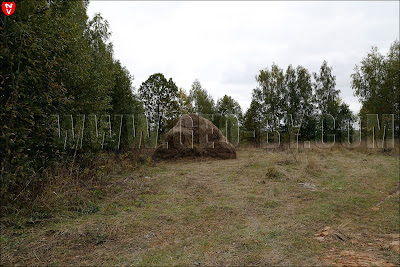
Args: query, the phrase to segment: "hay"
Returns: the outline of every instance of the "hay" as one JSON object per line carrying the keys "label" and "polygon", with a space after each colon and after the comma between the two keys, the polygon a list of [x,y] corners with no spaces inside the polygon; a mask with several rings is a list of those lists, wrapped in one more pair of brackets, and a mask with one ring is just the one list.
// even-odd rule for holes
{"label": "hay", "polygon": [[236,151],[234,147],[214,124],[210,121],[198,115],[191,114],[182,116],[177,123],[171,130],[167,132],[164,143],[158,146],[153,156],[154,160],[163,159],[167,159],[185,157],[209,157],[225,159],[236,159]]}

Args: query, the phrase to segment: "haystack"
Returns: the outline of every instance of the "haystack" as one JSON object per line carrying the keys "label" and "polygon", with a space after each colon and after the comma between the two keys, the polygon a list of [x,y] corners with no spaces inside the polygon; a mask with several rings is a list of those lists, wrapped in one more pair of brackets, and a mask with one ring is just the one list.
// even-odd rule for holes
{"label": "haystack", "polygon": [[153,156],[153,159],[167,159],[183,157],[211,157],[225,159],[236,159],[236,151],[234,147],[214,124],[205,118],[195,114],[191,114],[182,116],[174,127],[167,132],[164,143],[158,146]]}

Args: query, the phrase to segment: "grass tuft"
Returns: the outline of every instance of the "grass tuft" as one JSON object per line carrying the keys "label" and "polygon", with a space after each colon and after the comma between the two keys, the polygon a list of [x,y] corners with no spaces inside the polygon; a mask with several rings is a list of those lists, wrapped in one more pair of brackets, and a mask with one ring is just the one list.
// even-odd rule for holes
{"label": "grass tuft", "polygon": [[281,172],[280,172],[273,166],[269,166],[271,167],[268,167],[265,174],[265,178],[268,179],[277,179],[281,177],[282,176]]}

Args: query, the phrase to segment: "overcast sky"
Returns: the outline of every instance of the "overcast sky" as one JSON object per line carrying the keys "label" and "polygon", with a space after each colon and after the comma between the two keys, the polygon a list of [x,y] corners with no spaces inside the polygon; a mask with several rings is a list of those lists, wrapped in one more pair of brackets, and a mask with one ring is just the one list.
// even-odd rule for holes
{"label": "overcast sky", "polygon": [[395,39],[399,39],[399,2],[350,2],[340,1],[336,2],[320,1],[307,2],[237,1],[232,2],[190,1],[167,2],[161,1],[140,2],[136,1],[91,1],[88,8],[89,17],[98,12],[109,22],[115,56],[126,66],[134,77],[133,85],[137,88],[152,74],[160,72],[168,78],[172,77],[178,87],[182,87],[188,92],[193,81],[198,78],[203,86],[216,100],[226,94],[237,100],[244,111],[250,106],[252,89],[257,86],[255,78],[259,71],[275,63],[285,70],[289,64],[305,66],[310,72],[318,72],[324,58],[332,68],[336,77],[337,89],[341,89],[341,96],[354,112],[359,112],[360,105],[352,90],[350,77],[354,68],[370,50],[372,46],[377,46],[382,53],[386,54],[390,45]]}

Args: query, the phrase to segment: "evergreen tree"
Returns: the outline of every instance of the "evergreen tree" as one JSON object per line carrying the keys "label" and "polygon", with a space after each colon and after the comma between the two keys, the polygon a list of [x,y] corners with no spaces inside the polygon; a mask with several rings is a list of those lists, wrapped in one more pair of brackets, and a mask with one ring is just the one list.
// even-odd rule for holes
{"label": "evergreen tree", "polygon": [[231,97],[226,95],[225,94],[222,98],[218,99],[216,106],[216,111],[218,115],[223,116],[232,114],[237,116],[239,120],[242,116],[242,110],[239,103]]}

